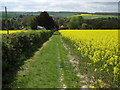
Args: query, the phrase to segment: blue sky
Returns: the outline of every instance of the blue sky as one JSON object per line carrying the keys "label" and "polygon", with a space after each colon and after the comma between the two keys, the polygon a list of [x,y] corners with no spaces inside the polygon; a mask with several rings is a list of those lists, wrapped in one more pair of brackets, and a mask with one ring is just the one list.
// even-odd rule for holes
{"label": "blue sky", "polygon": [[4,0],[0,1],[1,10],[3,10],[5,9],[1,6],[7,6],[9,12],[10,11],[73,11],[88,12],[117,12],[118,10],[118,4],[119,0],[91,0],[93,1],[89,0]]}

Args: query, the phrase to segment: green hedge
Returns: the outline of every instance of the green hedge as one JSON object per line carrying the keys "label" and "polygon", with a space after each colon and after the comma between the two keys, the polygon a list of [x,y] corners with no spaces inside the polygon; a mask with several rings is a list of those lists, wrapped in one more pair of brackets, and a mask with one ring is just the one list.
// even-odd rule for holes
{"label": "green hedge", "polygon": [[11,77],[14,77],[16,71],[18,70],[19,66],[23,64],[25,60],[31,56],[35,50],[37,50],[38,47],[42,46],[43,43],[48,40],[48,38],[52,35],[52,31],[48,30],[35,30],[33,31],[23,32],[7,35],[2,35],[2,64],[3,80],[3,85],[6,85],[10,83],[13,78]]}

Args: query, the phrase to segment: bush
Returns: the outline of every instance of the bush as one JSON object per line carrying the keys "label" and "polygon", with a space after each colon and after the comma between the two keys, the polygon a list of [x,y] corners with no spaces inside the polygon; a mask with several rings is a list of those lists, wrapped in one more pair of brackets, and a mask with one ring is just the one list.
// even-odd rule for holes
{"label": "bush", "polygon": [[2,61],[3,65],[2,64],[3,72],[2,70],[3,74],[3,87],[11,82],[12,78],[16,74],[12,74],[16,72],[14,71],[17,71],[20,65],[23,64],[23,61],[32,55],[34,51],[44,43],[52,34],[53,33],[49,30],[36,30],[34,31],[23,32],[7,35],[2,35],[2,57],[3,63]]}

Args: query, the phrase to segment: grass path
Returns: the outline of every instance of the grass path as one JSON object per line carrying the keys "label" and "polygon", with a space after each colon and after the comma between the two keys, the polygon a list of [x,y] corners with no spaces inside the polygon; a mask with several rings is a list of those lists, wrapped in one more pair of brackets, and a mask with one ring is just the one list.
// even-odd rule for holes
{"label": "grass path", "polygon": [[[65,49],[62,44],[61,40],[60,39],[60,35],[54,34],[50,39],[49,41],[45,43],[43,47],[38,50],[40,51],[37,51],[33,57],[26,61],[25,60],[25,64],[21,67],[21,69],[18,73],[17,77],[15,78],[17,79],[13,84],[12,83],[13,87],[20,88],[59,88],[64,86],[65,88],[65,85],[63,85],[63,75],[62,70],[60,66],[61,60],[61,58],[64,59],[62,58],[66,59],[67,57],[66,58],[65,54],[67,54],[67,52],[64,50],[62,49]],[[60,56],[60,50],[62,50],[66,52],[62,52],[64,55]]]}
{"label": "grass path", "polygon": [[55,33],[43,46],[43,47],[38,50],[34,55],[34,56],[30,58],[31,59],[25,61],[25,63],[21,68],[16,77],[15,83],[14,81],[10,86],[10,87],[17,88],[77,88],[81,87],[82,83],[80,82],[81,80],[81,78],[76,75],[76,71],[73,69],[75,69],[73,65],[70,61],[70,58],[68,56],[68,51],[65,47],[62,40],[60,35],[58,34],[60,33]]}

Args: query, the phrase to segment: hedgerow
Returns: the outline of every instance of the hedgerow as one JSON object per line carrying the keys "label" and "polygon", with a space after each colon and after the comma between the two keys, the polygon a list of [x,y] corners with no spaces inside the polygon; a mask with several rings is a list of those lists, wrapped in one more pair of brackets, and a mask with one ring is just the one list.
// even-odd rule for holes
{"label": "hedgerow", "polygon": [[48,40],[51,35],[52,35],[52,31],[48,30],[30,30],[32,31],[25,32],[21,32],[13,34],[6,35],[8,34],[2,35],[2,65],[3,81],[2,79],[3,83],[3,86],[9,84],[13,78],[16,72],[19,68],[19,66],[23,64],[25,60],[31,56],[35,50],[37,50],[38,47],[42,46],[43,43]]}

